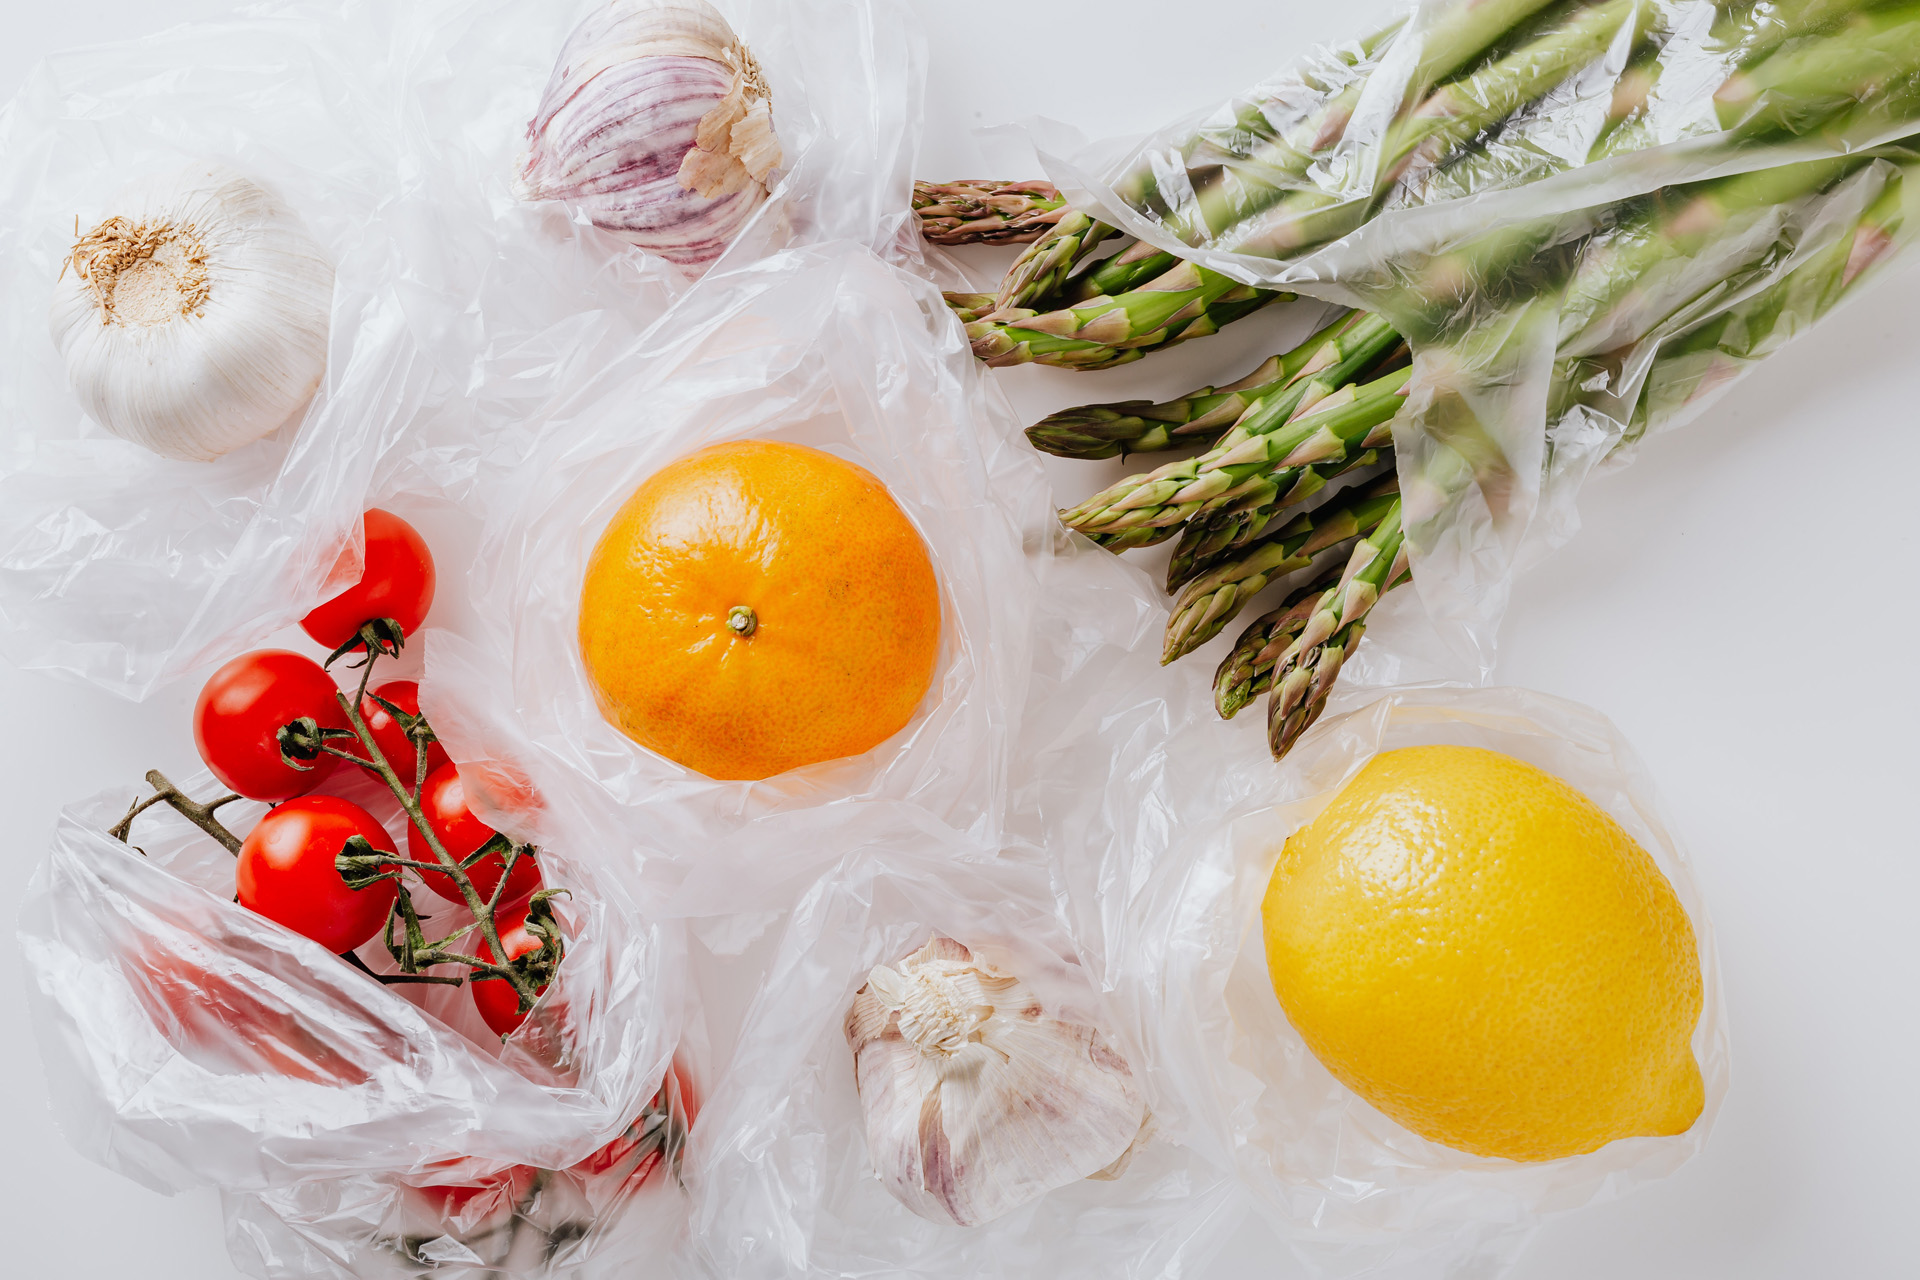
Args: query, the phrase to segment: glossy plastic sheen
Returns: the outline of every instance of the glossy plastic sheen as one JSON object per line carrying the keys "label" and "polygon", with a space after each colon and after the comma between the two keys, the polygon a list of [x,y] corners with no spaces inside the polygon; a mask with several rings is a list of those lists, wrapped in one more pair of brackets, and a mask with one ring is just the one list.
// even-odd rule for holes
{"label": "glossy plastic sheen", "polygon": [[1694,418],[1743,372],[1887,269],[1920,228],[1920,10],[1833,0],[1728,5],[1715,0],[1619,0],[1589,5],[1518,0],[1422,0],[1391,23],[1305,55],[1264,82],[1140,139],[1089,145],[1062,127],[1037,128],[1049,175],[1078,206],[1159,247],[1248,283],[1290,290],[1383,314],[1414,347],[1411,393],[1392,427],[1417,594],[1468,672],[1491,675],[1497,624],[1513,572],[1563,542],[1577,525],[1572,496],[1595,466],[1627,459],[1644,435]]}
{"label": "glossy plastic sheen", "polygon": [[[56,55],[31,75],[0,131],[0,386],[0,649],[18,666],[64,674],[137,699],[265,640],[359,578],[361,513],[403,495],[461,499],[486,467],[515,465],[539,405],[577,390],[663,315],[688,284],[675,267],[591,226],[563,201],[520,202],[509,189],[526,127],[568,34],[595,3],[524,4],[516,0],[416,0],[410,4],[279,0],[247,16]],[[47,309],[78,219],[90,227],[129,178],[214,159],[240,168],[296,210],[336,268],[326,373],[304,417],[212,463],[170,462],[109,434],[84,416],[48,334]],[[918,118],[918,45],[893,5],[862,0],[725,0],[727,20],[753,47],[769,81],[785,160],[778,185],[711,270],[743,269],[778,246],[846,239],[883,247],[910,221],[905,163]]]}

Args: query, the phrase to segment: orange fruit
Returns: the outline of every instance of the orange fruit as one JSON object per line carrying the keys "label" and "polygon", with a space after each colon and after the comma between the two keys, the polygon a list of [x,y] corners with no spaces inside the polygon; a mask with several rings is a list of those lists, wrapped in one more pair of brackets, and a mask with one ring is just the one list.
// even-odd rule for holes
{"label": "orange fruit", "polygon": [[939,643],[941,610],[934,572],[922,539],[884,487],[870,472],[818,450],[779,442],[747,441],[711,446],[672,463],[643,483],[616,514],[591,555],[583,586],[579,633],[584,660],[604,716],[640,745],[717,780],[759,779],[808,764],[864,753],[905,727],[928,690]]}

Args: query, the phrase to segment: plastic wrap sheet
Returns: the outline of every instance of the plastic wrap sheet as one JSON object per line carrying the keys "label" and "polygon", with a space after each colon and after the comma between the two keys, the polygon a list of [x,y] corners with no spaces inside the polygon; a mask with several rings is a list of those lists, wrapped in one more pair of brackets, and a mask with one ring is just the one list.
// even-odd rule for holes
{"label": "plastic wrap sheet", "polygon": [[[523,775],[545,803],[515,820],[583,846],[637,831],[649,847],[647,876],[673,914],[716,915],[785,908],[801,884],[837,859],[834,834],[850,805],[904,806],[923,813],[993,857],[1005,802],[1010,742],[1025,712],[1047,558],[1029,559],[1025,549],[1051,547],[1057,527],[1038,460],[1019,439],[1003,402],[969,370],[961,334],[934,289],[858,246],[843,243],[777,254],[744,271],[708,276],[653,333],[585,390],[547,409],[530,463],[496,487],[472,582],[481,622],[471,633],[429,632],[423,704],[459,759],[498,762],[502,775]],[[931,689],[908,726],[864,756],[801,768],[758,783],[712,781],[631,742],[600,715],[576,640],[580,587],[587,559],[609,518],[635,487],[670,460],[721,440],[773,438],[821,448],[864,466],[884,483],[928,544],[943,600],[942,638]]]}
{"label": "plastic wrap sheet", "polygon": [[[932,832],[870,820],[846,832],[847,859],[811,888],[795,909],[749,1012],[726,1074],[695,1134],[689,1160],[695,1236],[710,1273],[738,1277],[877,1274],[952,1277],[1025,1275],[1161,1277],[1202,1261],[1229,1235],[1245,1208],[1228,1175],[1149,1130],[1116,1179],[1077,1181],[986,1223],[967,1228],[922,1219],[892,1197],[873,1168],[845,1025],[849,1005],[875,964],[894,964],[937,934],[954,939],[1001,970],[1024,978],[1055,1015],[1107,1029],[1106,1001],[1087,979],[1053,908],[1043,863],[1028,856],[985,867],[967,865]],[[1136,1080],[1153,1089],[1144,1058],[1132,1057]]]}
{"label": "plastic wrap sheet", "polygon": [[[508,191],[526,125],[566,34],[590,5],[483,0],[313,2],[260,5],[243,16],[50,58],[0,121],[0,422],[0,644],[16,664],[77,677],[132,697],[209,666],[286,625],[359,574],[359,512],[395,492],[464,497],[484,465],[510,469],[524,457],[527,409],[586,380],[662,315],[687,284],[674,269],[591,227],[562,204],[521,204]],[[76,224],[90,227],[126,180],[201,160],[220,160],[268,185],[303,217],[336,266],[327,373],[304,418],[212,463],[170,462],[109,434],[82,414],[48,332],[47,308]],[[747,263],[778,245],[851,237],[879,246],[895,240],[907,219],[905,156],[917,134],[919,45],[894,8],[849,0],[722,4],[772,81],[786,167],[775,193],[716,270]]]}
{"label": "plastic wrap sheet", "polygon": [[1564,539],[1576,525],[1571,496],[1594,465],[1651,430],[1690,418],[1744,369],[1811,323],[1912,238],[1920,184],[1910,180],[1920,122],[1920,32],[1912,10],[1834,0],[1749,5],[1718,0],[1428,0],[1360,40],[1311,52],[1275,78],[1139,141],[1084,146],[1066,129],[1040,130],[1048,169],[1074,200],[1138,237],[1246,282],[1281,287],[1385,314],[1416,349],[1412,394],[1394,427],[1418,592],[1455,647],[1490,675],[1494,632],[1512,570]]}
{"label": "plastic wrap sheet", "polygon": [[[106,835],[132,795],[118,791],[67,811],[21,906],[21,943],[34,984],[28,994],[60,1124],[83,1154],[160,1191],[216,1185],[238,1206],[306,1222],[307,1243],[353,1274],[376,1274],[395,1226],[368,1206],[409,1208],[404,1234],[434,1238],[430,1214],[401,1187],[482,1187],[471,1194],[440,1192],[448,1221],[478,1217],[488,1189],[521,1169],[576,1171],[573,1183],[548,1175],[544,1203],[517,1216],[591,1223],[619,1208],[626,1175],[609,1149],[656,1098],[681,1035],[686,979],[681,931],[639,913],[625,859],[542,848],[545,879],[571,891],[555,903],[569,946],[557,976],[524,1025],[503,1044],[484,1027],[465,988],[380,985],[312,942],[234,903],[233,858],[168,808],[153,808],[134,822],[131,848]],[[265,807],[247,801],[221,810],[222,819],[242,833]],[[393,971],[377,938],[357,953],[377,971]],[[184,782],[189,795],[219,795],[217,784],[205,773]],[[352,798],[373,808],[372,787],[347,788]],[[281,1266],[257,1274],[311,1275]]]}
{"label": "plastic wrap sheet", "polygon": [[[484,515],[496,492],[483,479],[512,474],[539,436],[526,428],[551,400],[583,388],[621,361],[640,335],[690,286],[677,269],[591,226],[580,211],[560,202],[525,203],[512,197],[511,185],[527,122],[566,35],[593,3],[540,5],[496,0],[467,4],[422,36],[411,54],[403,132],[409,178],[390,218],[398,262],[394,294],[423,357],[455,391],[412,432],[385,485],[452,497]],[[896,4],[859,0],[723,0],[718,6],[753,51],[769,83],[783,161],[771,198],[707,275],[725,275],[791,245],[849,239],[883,251],[910,232],[908,156],[917,141],[924,48]]]}
{"label": "plastic wrap sheet", "polygon": [[[1311,1275],[1490,1277],[1516,1257],[1532,1227],[1547,1216],[1608,1198],[1670,1172],[1703,1147],[1728,1082],[1728,1043],[1710,923],[1698,888],[1642,766],[1606,719],[1577,705],[1520,689],[1420,686],[1335,693],[1331,711],[1277,768],[1246,766],[1262,745],[1256,732],[1213,721],[1200,677],[1170,678],[1145,656],[1089,653],[1088,669],[1101,671],[1100,714],[1038,751],[1020,797],[1027,838],[1044,842],[1066,920],[1128,1048],[1153,1065],[1157,1118],[1170,1138],[1236,1173],[1237,1181]],[[1259,926],[1260,905],[1282,843],[1376,752],[1442,742],[1486,747],[1524,759],[1578,787],[1641,841],[1676,888],[1698,938],[1707,996],[1692,1044],[1706,1081],[1707,1109],[1682,1136],[1615,1141],[1591,1155],[1532,1164],[1470,1156],[1414,1136],[1364,1103],[1318,1063],[1281,1011],[1267,976]]]}

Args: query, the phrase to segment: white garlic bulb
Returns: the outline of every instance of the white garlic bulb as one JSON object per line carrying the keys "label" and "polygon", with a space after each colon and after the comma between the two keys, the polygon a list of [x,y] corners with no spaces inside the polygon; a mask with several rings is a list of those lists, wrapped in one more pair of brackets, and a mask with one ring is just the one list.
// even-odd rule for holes
{"label": "white garlic bulb", "polygon": [[218,164],[205,164],[135,182],[113,198],[111,215],[80,237],[65,262],[51,307],[51,336],[65,361],[70,383],[89,416],[113,433],[169,458],[206,462],[266,435],[303,412],[324,375],[334,272],[324,252],[293,211],[251,179]]}
{"label": "white garlic bulb", "polygon": [[1128,1066],[1092,1026],[1049,1017],[1028,984],[977,959],[959,942],[938,935],[895,967],[878,966],[854,998],[846,1023],[871,1159],[890,1192],[917,1215],[933,1220],[975,1226],[1072,1182],[1105,1173],[1127,1156],[1148,1119],[1145,1105]]}
{"label": "white garlic bulb", "polygon": [[719,255],[768,196],[769,180],[783,157],[772,127],[770,96],[758,64],[718,12],[703,0],[613,0],[582,23],[568,38],[529,130],[516,189],[523,199],[562,199],[580,205],[593,224],[696,273]]}

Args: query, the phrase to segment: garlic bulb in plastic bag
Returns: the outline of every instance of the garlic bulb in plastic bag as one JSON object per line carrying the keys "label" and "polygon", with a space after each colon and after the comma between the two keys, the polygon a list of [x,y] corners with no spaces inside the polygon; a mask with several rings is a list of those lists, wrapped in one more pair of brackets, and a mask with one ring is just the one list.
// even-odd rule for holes
{"label": "garlic bulb in plastic bag", "polygon": [[1104,1173],[1126,1156],[1145,1125],[1147,1110],[1129,1067],[1092,1026],[1048,1017],[1037,994],[1023,981],[979,961],[960,943],[938,935],[895,967],[877,966],[856,995],[846,1021],[871,1157],[890,1193],[923,1218],[966,1225],[983,1223],[1070,1182]]}
{"label": "garlic bulb in plastic bag", "polygon": [[219,164],[204,164],[134,182],[113,198],[112,214],[81,236],[66,260],[51,308],[51,330],[76,394],[91,418],[113,433],[169,458],[206,462],[258,439],[304,412],[325,371],[334,270],[296,213],[251,179]]}
{"label": "garlic bulb in plastic bag", "polygon": [[716,259],[768,196],[768,180],[783,158],[772,125],[770,94],[755,59],[718,12],[702,0],[613,0],[582,23],[568,39],[531,124],[516,191],[525,199],[561,199],[581,205],[593,224],[690,270]]}

